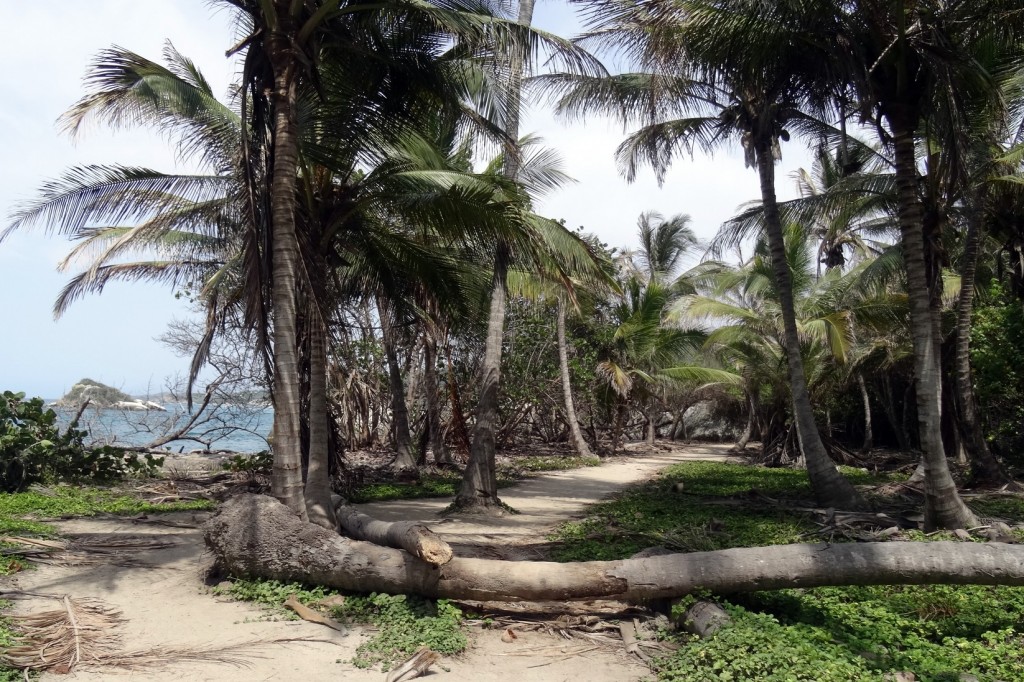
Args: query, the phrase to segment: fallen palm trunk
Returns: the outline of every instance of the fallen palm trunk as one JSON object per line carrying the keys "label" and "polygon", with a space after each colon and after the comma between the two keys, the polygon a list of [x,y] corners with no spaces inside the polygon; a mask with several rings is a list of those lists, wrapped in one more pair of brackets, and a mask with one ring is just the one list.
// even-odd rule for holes
{"label": "fallen palm trunk", "polygon": [[681,596],[700,589],[721,593],[838,585],[901,584],[989,584],[1024,585],[1024,546],[949,542],[898,542],[796,545],[733,549],[613,561],[570,563],[504,561],[454,558],[442,567],[431,566],[401,551],[344,538],[323,528],[304,522],[272,497],[245,494],[227,501],[205,527],[206,542],[226,570],[236,576],[295,581],[363,592],[413,593],[433,597],[491,600],[558,600],[606,597],[641,599]]}
{"label": "fallen palm trunk", "polygon": [[353,507],[346,505],[340,505],[336,508],[339,525],[355,539],[367,541],[377,545],[403,550],[430,564],[437,566],[445,564],[454,557],[451,547],[427,527],[413,522],[387,522],[375,519],[358,511]]}

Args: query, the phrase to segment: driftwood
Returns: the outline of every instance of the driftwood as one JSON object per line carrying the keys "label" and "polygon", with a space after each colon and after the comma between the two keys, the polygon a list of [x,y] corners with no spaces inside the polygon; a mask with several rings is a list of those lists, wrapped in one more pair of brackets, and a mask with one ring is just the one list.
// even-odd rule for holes
{"label": "driftwood", "polygon": [[438,566],[448,563],[454,557],[451,547],[424,525],[412,522],[387,522],[375,519],[358,511],[354,507],[339,504],[336,508],[339,525],[353,538],[396,549],[402,549],[431,565]]}
{"label": "driftwood", "polygon": [[898,542],[831,544],[802,544],[689,553],[627,560],[572,563],[534,562],[455,558],[441,567],[427,564],[404,552],[346,538],[304,521],[271,497],[246,494],[230,499],[205,526],[206,541],[223,568],[234,575],[303,582],[359,592],[413,593],[431,597],[491,600],[561,600],[606,597],[645,599],[680,596],[702,589],[719,594],[801,587],[884,584],[985,584],[1024,585],[1024,545],[946,542]]}
{"label": "driftwood", "polygon": [[422,647],[403,663],[392,671],[386,678],[386,682],[404,682],[424,675],[431,666],[440,660],[440,655],[424,646]]}

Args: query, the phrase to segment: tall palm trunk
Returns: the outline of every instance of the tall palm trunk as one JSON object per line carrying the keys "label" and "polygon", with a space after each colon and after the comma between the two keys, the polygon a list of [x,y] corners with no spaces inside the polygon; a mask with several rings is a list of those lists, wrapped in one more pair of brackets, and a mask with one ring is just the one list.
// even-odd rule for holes
{"label": "tall palm trunk", "polygon": [[309,434],[309,453],[304,495],[309,521],[330,529],[337,528],[337,521],[332,503],[329,470],[329,433],[327,399],[327,362],[324,329],[318,320],[312,320],[310,326]]}
{"label": "tall palm trunk", "polygon": [[565,302],[559,297],[557,308],[557,335],[559,358],[559,364],[566,417],[570,435],[570,439],[574,452],[581,457],[588,457],[592,456],[590,449],[582,435],[575,409],[568,363],[567,351]]}
{"label": "tall palm trunk", "polygon": [[981,217],[972,209],[969,215],[961,272],[961,284],[958,300],[956,324],[955,366],[956,396],[960,419],[962,442],[968,451],[975,480],[1006,483],[1009,478],[987,445],[979,417],[973,386],[970,362],[970,334],[978,255],[982,238]]}
{"label": "tall palm trunk", "polygon": [[459,509],[483,508],[501,505],[497,492],[497,480],[495,467],[496,436],[498,417],[498,399],[504,323],[507,299],[507,248],[500,244],[496,256],[486,338],[479,397],[470,456],[455,503]]}
{"label": "tall palm trunk", "polygon": [[[474,508],[502,507],[497,494],[497,479],[495,469],[496,434],[498,418],[498,404],[503,336],[507,298],[507,273],[510,255],[508,245],[499,240],[495,250],[493,282],[483,363],[481,369],[481,383],[473,437],[469,460],[455,503],[456,508]],[[512,148],[506,150],[504,175],[513,180],[518,176],[518,149],[513,147],[519,136],[523,59],[512,56],[507,98],[505,134],[511,141]],[[534,0],[520,0],[518,22],[528,26],[532,23]]]}
{"label": "tall palm trunk", "polygon": [[862,373],[857,371],[856,379],[861,395],[864,413],[864,438],[861,450],[864,454],[868,452],[873,448],[873,428],[871,414],[870,396]]}
{"label": "tall palm trunk", "polygon": [[270,196],[272,220],[271,232],[274,381],[274,453],[272,491],[275,497],[305,519],[306,513],[303,491],[300,427],[300,409],[298,361],[296,342],[296,272],[299,257],[295,223],[295,194],[298,163],[298,134],[296,117],[297,75],[298,66],[289,37],[290,21],[287,12],[281,11],[277,29],[268,36],[266,44],[274,81],[272,96],[273,116],[273,170]]}
{"label": "tall palm trunk", "polygon": [[427,428],[429,432],[429,441],[436,464],[452,464],[452,459],[444,441],[439,397],[439,388],[437,376],[437,343],[432,333],[428,330],[423,334],[424,350],[424,385],[425,403],[427,415]]}
{"label": "tall palm trunk", "polygon": [[960,498],[949,470],[941,438],[941,388],[939,354],[935,344],[934,323],[931,305],[931,290],[927,278],[922,208],[917,192],[918,178],[913,130],[908,117],[890,112],[888,118],[894,141],[896,178],[902,250],[907,277],[911,332],[914,352],[915,391],[925,478],[925,524],[928,529],[941,528],[952,529],[976,526],[978,521]]}
{"label": "tall palm trunk", "polygon": [[735,445],[735,449],[741,451],[745,450],[749,442],[753,436],[757,411],[756,401],[752,392],[745,390],[748,406],[747,423],[744,431],[739,440]]}
{"label": "tall palm trunk", "polygon": [[774,276],[781,307],[784,327],[784,338],[797,434],[812,488],[819,503],[847,509],[863,508],[864,501],[849,482],[838,470],[826,451],[815,422],[806,382],[796,322],[791,274],[787,258],[783,231],[776,198],[774,159],[771,140],[766,138],[759,141],[755,151],[761,189],[765,229],[768,239]]}
{"label": "tall palm trunk", "polygon": [[416,461],[414,456],[402,370],[398,360],[393,317],[389,306],[383,299],[378,299],[378,309],[382,332],[382,338],[388,369],[390,400],[392,416],[391,425],[392,442],[396,450],[395,469],[408,470],[416,470]]}

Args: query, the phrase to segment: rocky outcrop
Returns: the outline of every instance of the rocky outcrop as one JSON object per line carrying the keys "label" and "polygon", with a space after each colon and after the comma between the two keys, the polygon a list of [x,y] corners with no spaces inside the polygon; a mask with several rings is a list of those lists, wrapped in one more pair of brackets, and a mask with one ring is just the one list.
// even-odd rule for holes
{"label": "rocky outcrop", "polygon": [[683,422],[685,429],[685,438],[693,440],[719,442],[728,442],[737,440],[743,433],[745,424],[739,416],[723,409],[718,401],[706,400],[697,403],[688,408],[683,415]]}
{"label": "rocky outcrop", "polygon": [[158,403],[137,399],[115,388],[90,379],[84,378],[72,386],[68,393],[57,401],[56,405],[69,408],[77,408],[87,401],[94,407],[145,411],[152,410],[165,411],[164,407]]}

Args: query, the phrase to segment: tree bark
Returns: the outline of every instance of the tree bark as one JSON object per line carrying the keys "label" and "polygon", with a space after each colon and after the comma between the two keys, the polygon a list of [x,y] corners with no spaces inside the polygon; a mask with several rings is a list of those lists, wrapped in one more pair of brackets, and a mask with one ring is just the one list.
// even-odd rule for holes
{"label": "tree bark", "polygon": [[608,597],[633,600],[676,597],[702,590],[720,594],[766,590],[842,585],[907,584],[959,584],[1024,585],[1024,545],[993,543],[921,542],[802,544],[725,550],[612,561],[562,563],[455,558],[439,568],[426,563],[405,552],[345,538],[301,519],[271,497],[246,494],[231,498],[205,526],[205,540],[223,569],[236,576],[301,582],[357,592],[378,592],[493,601],[582,599]]}
{"label": "tree bark", "polygon": [[451,547],[424,525],[412,522],[388,522],[376,519],[361,513],[352,506],[342,505],[337,508],[338,523],[352,538],[369,542],[380,546],[401,549],[429,564],[439,566],[449,562],[453,556]]}
{"label": "tree bark", "polygon": [[450,345],[446,344],[445,349],[446,362],[448,374],[448,383],[452,414],[452,425],[458,446],[461,452],[467,456],[471,449],[471,444],[460,394],[452,360]]}
{"label": "tree bark", "polygon": [[416,470],[416,465],[408,416],[408,409],[405,398],[405,390],[397,354],[392,311],[388,303],[379,298],[377,303],[382,332],[382,340],[388,367],[390,400],[392,413],[391,431],[393,444],[396,451],[396,457],[393,467],[399,470]]}
{"label": "tree bark", "polygon": [[972,467],[973,478],[978,481],[1007,483],[1011,480],[987,445],[979,416],[976,398],[974,393],[970,359],[970,338],[977,265],[983,229],[980,216],[973,207],[969,207],[968,222],[961,268],[961,284],[958,299],[956,323],[956,342],[954,355],[956,388],[955,394],[959,411],[962,441],[967,450]]}
{"label": "tree bark", "polygon": [[305,517],[306,509],[303,494],[298,363],[296,336],[296,274],[299,255],[295,224],[295,197],[298,161],[298,130],[296,113],[298,66],[291,41],[291,20],[287,12],[287,3],[276,1],[278,27],[266,38],[266,47],[273,74],[272,106],[273,110],[273,166],[270,197],[272,221],[271,229],[274,384],[274,454],[272,484],[273,494],[290,508]]}
{"label": "tree bark", "polygon": [[[481,383],[472,444],[469,459],[459,491],[455,499],[455,507],[465,510],[486,510],[504,508],[497,494],[497,480],[495,468],[496,433],[498,426],[498,400],[500,381],[502,346],[507,300],[507,273],[510,256],[508,245],[500,240],[495,249],[493,280],[484,357],[481,370]],[[509,140],[505,153],[504,175],[514,181],[518,176],[519,160],[518,142],[521,107],[522,73],[526,55],[510,55],[510,74],[507,92],[505,133]],[[519,23],[529,26],[532,22],[534,0],[520,0],[518,18]]]}
{"label": "tree bark", "polygon": [[478,405],[469,460],[455,502],[456,507],[463,510],[473,510],[502,509],[502,504],[497,493],[497,478],[495,469],[496,433],[498,426],[498,403],[504,322],[507,299],[507,247],[499,245],[495,260],[492,291]]}
{"label": "tree bark", "polygon": [[806,465],[811,485],[818,503],[846,509],[866,508],[866,503],[849,482],[838,470],[826,451],[816,425],[807,387],[796,321],[793,289],[782,225],[776,198],[774,164],[771,138],[759,140],[756,152],[763,206],[765,231],[768,238],[774,278],[780,301],[784,328],[784,336],[795,422],[799,443]]}
{"label": "tree bark", "polygon": [[864,438],[861,450],[862,453],[867,453],[873,448],[873,432],[871,412],[870,396],[862,373],[856,372],[856,379],[861,395],[864,412]]}
{"label": "tree bark", "polygon": [[431,331],[424,331],[424,389],[429,439],[435,463],[439,465],[445,465],[452,464],[452,458],[444,441],[441,417],[439,386],[437,376],[437,360],[436,341]]}
{"label": "tree bark", "polygon": [[918,178],[913,128],[903,115],[891,111],[888,118],[894,141],[896,178],[902,250],[907,279],[911,331],[914,353],[914,376],[920,440],[925,470],[925,527],[929,530],[937,528],[952,529],[978,526],[977,519],[960,497],[949,470],[941,438],[941,392],[940,367],[931,302],[931,291],[927,276],[922,207],[918,195]]}
{"label": "tree bark", "polygon": [[329,471],[329,433],[327,399],[327,362],[324,330],[320,320],[311,319],[309,327],[310,343],[309,422],[309,444],[308,465],[304,493],[306,508],[310,522],[332,530],[338,526],[331,500],[331,489]]}
{"label": "tree bark", "polygon": [[653,406],[647,411],[646,418],[646,428],[645,441],[648,446],[654,446],[657,434],[657,408]]}
{"label": "tree bark", "polygon": [[582,435],[574,405],[568,359],[566,331],[566,319],[565,303],[563,299],[559,297],[557,305],[557,335],[559,358],[559,363],[566,419],[569,430],[570,442],[575,453],[581,457],[591,457],[592,454],[588,445]]}
{"label": "tree bark", "polygon": [[755,399],[752,393],[745,391],[747,397],[748,409],[747,423],[744,431],[739,440],[735,445],[735,449],[741,451],[745,450],[753,435],[757,408]]}

